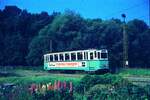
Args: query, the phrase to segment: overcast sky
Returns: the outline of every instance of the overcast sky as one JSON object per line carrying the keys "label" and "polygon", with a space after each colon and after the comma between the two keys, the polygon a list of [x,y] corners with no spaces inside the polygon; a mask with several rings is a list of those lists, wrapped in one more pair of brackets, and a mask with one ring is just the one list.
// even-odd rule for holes
{"label": "overcast sky", "polygon": [[0,9],[4,9],[6,5],[15,5],[22,9],[26,9],[28,12],[35,13],[40,13],[41,11],[45,11],[49,13],[50,15],[53,11],[58,12],[63,12],[68,9],[72,10],[80,14],[82,17],[87,18],[101,18],[105,20],[105,19],[118,18],[122,20],[121,18],[121,14],[124,13],[125,13],[127,17],[127,21],[137,18],[143,20],[148,23],[149,17],[148,18],[149,13],[148,4],[148,0],[0,0]]}

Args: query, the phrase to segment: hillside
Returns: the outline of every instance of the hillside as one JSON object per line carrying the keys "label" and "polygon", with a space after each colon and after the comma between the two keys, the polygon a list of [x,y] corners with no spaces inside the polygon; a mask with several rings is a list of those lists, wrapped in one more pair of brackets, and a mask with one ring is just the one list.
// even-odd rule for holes
{"label": "hillside", "polygon": [[[108,49],[109,53],[110,68],[113,70],[118,68],[114,66],[122,67],[122,37],[123,33],[122,28],[123,22],[119,19],[102,20],[101,18],[95,19],[86,19],[74,12],[69,10],[63,13],[55,12],[49,16],[47,12],[42,12],[39,14],[33,14],[25,10],[19,8],[15,6],[6,6],[4,10],[0,10],[0,65],[5,66],[20,66],[18,65],[25,66],[39,66],[43,64],[43,54],[51,51],[52,50],[53,52],[71,50],[79,50],[92,48],[99,49],[103,48]],[[147,24],[143,21],[138,19],[134,19],[126,23],[127,27],[128,40],[129,44],[129,61],[130,67],[140,67],[144,68],[149,67],[150,63],[150,35],[150,31]]]}

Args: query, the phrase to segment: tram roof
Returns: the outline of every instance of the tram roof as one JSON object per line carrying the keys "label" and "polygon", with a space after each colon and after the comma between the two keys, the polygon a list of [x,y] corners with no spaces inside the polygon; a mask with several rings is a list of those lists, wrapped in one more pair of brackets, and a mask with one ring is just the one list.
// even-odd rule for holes
{"label": "tram roof", "polygon": [[89,51],[87,52],[92,51],[99,51],[106,50],[107,52],[107,49],[89,49],[85,50],[78,50],[68,51],[56,52],[51,52],[43,55],[55,54],[64,53],[71,53],[78,52],[82,52]]}

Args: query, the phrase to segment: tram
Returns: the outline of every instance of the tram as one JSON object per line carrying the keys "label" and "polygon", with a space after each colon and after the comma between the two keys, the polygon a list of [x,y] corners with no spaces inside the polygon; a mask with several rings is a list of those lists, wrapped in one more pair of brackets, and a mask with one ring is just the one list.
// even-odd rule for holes
{"label": "tram", "polygon": [[63,70],[64,72],[64,70],[71,71],[80,71],[93,72],[101,70],[109,70],[108,52],[106,49],[96,50],[98,49],[87,49],[89,50],[84,50],[68,51],[62,52],[48,53],[44,55],[44,70],[55,70],[59,71]]}

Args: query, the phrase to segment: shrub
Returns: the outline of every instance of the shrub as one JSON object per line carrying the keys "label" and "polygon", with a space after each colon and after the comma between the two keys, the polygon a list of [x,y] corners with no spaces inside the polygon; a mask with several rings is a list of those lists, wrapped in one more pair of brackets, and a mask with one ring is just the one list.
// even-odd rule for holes
{"label": "shrub", "polygon": [[127,80],[122,78],[122,77],[116,75],[106,74],[104,75],[88,75],[84,77],[83,78],[80,82],[81,83],[76,86],[76,92],[83,95],[84,93],[87,100],[131,100],[137,100],[141,99],[148,100],[150,96],[150,86],[147,86],[145,89],[142,87],[134,85]]}
{"label": "shrub", "polygon": [[121,77],[110,74],[106,74],[104,75],[98,75],[100,76],[96,75],[87,75],[81,79],[80,84],[79,83],[76,87],[76,92],[81,93],[82,93],[83,95],[84,91],[88,91],[90,87],[91,87],[97,84],[115,84],[122,80],[122,78]]}
{"label": "shrub", "polygon": [[148,85],[144,87],[145,91],[146,91],[146,95],[148,98],[148,100],[150,100],[150,85]]}
{"label": "shrub", "polygon": [[98,84],[99,85],[96,85],[90,88],[89,90],[86,94],[87,100],[93,100],[91,99],[95,100],[99,100],[97,99],[102,100],[102,98],[105,98],[107,91],[107,86],[106,85],[102,85]]}
{"label": "shrub", "polygon": [[[105,85],[99,84],[95,85],[89,89],[86,93],[87,100],[131,100],[129,99],[134,100],[147,100],[149,99],[149,95],[148,97],[146,90],[145,92],[144,88],[134,85],[129,83],[129,84],[120,83],[119,82],[118,87],[111,84],[109,85]],[[122,86],[119,86],[120,85]]]}

